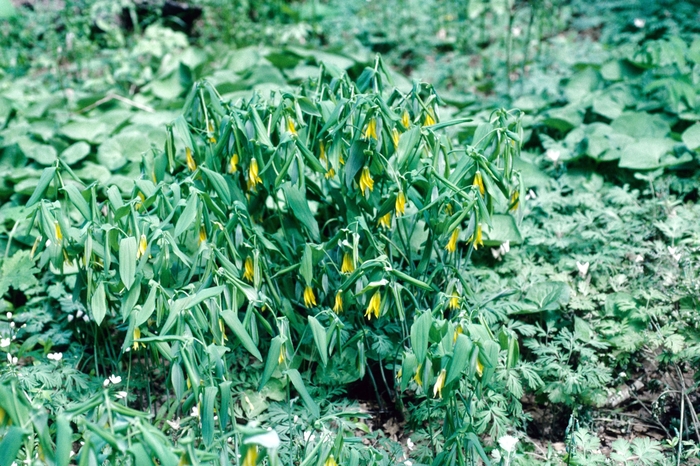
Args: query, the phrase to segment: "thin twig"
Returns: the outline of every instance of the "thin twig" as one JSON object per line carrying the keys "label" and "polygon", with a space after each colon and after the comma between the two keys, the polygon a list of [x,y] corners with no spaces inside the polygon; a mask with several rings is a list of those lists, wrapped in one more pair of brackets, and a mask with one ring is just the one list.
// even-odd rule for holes
{"label": "thin twig", "polygon": [[112,93],[108,93],[105,97],[82,109],[77,112],[80,113],[84,113],[89,111],[103,104],[112,100],[117,100],[131,106],[150,113],[154,113],[155,109],[146,105],[139,103],[125,97]]}

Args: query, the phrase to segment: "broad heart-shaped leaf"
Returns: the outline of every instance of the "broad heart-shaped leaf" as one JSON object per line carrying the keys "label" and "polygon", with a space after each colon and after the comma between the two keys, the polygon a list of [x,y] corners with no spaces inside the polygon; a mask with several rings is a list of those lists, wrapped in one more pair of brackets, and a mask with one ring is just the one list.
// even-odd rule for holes
{"label": "broad heart-shaped leaf", "polygon": [[587,67],[572,76],[564,88],[564,93],[570,102],[575,103],[583,100],[590,96],[591,92],[597,88],[601,81],[600,74],[591,67]]}
{"label": "broad heart-shaped leaf", "polygon": [[69,122],[60,129],[60,133],[70,139],[77,141],[85,141],[93,144],[101,142],[108,131],[107,125],[103,123],[86,120]]}
{"label": "broad heart-shaped leaf", "polygon": [[320,241],[320,234],[317,222],[310,210],[308,203],[304,195],[299,188],[288,183],[285,183],[282,187],[284,193],[288,204],[288,208],[291,212],[302,224],[306,229],[311,238],[316,241]]}
{"label": "broad heart-shaped leaf", "polygon": [[328,361],[328,354],[327,347],[328,347],[326,330],[314,316],[308,316],[309,325],[310,325],[316,346],[319,352],[323,365],[326,366]]}
{"label": "broad heart-shaped leaf", "polygon": [[696,123],[684,131],[681,137],[683,142],[689,149],[694,150],[700,148],[700,123]]}
{"label": "broad heart-shaped leaf", "polygon": [[534,284],[527,292],[525,299],[536,305],[541,310],[551,311],[559,309],[561,305],[568,303],[570,294],[569,288],[567,284],[562,282],[547,281]]}
{"label": "broad heart-shaped leaf", "polygon": [[638,139],[641,138],[663,138],[669,134],[670,128],[669,124],[659,115],[653,115],[643,112],[628,112],[621,115],[611,122],[611,127],[616,131]]}
{"label": "broad heart-shaped leaf", "polygon": [[67,148],[60,154],[60,158],[69,165],[72,165],[78,162],[88,156],[91,150],[91,148],[89,144],[83,141],[73,144]]}
{"label": "broad heart-shaped leaf", "polygon": [[304,403],[309,410],[312,414],[314,418],[320,417],[320,411],[318,406],[308,392],[304,384],[300,374],[296,369],[290,369],[286,372],[289,379],[294,387],[300,395]]}
{"label": "broad heart-shaped leaf", "polygon": [[508,241],[512,244],[518,244],[522,243],[522,236],[513,216],[509,214],[495,214],[491,216],[491,225],[484,225],[484,246],[497,246]]}
{"label": "broad heart-shaped leaf", "polygon": [[103,282],[100,282],[97,287],[91,298],[90,304],[92,314],[95,321],[98,326],[100,325],[104,318],[106,314],[107,310],[106,295]]}
{"label": "broad heart-shaped leaf", "polygon": [[670,139],[660,138],[642,138],[624,148],[621,153],[619,164],[620,168],[625,168],[637,170],[652,170],[664,166],[661,162],[662,156],[670,151],[673,147],[674,141]]}
{"label": "broad heart-shaped leaf", "polygon": [[430,330],[433,320],[432,315],[429,311],[425,311],[420,317],[419,316],[411,326],[410,335],[411,344],[419,365],[423,363],[426,357],[429,341]]}
{"label": "broad heart-shaped leaf", "polygon": [[224,321],[234,333],[241,342],[245,349],[249,351],[252,355],[260,361],[263,361],[263,358],[255,344],[243,325],[238,318],[237,311],[229,310],[221,311],[220,315]]}
{"label": "broad heart-shaped leaf", "polygon": [[136,238],[132,237],[121,238],[119,245],[119,271],[121,279],[127,290],[129,290],[135,281],[136,261],[137,252],[138,248]]}

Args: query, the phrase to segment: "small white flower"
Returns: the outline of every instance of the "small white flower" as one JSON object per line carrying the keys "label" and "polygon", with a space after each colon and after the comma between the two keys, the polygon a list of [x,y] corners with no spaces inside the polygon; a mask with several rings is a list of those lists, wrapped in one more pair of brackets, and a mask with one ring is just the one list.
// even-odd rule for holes
{"label": "small white flower", "polygon": [[9,346],[11,342],[10,338],[4,338],[0,340],[0,346],[1,348],[5,348]]}
{"label": "small white flower", "polygon": [[635,18],[633,22],[636,28],[642,28],[645,26],[646,22],[644,19],[640,18]]}
{"label": "small white flower", "polygon": [[506,452],[511,453],[515,451],[516,446],[519,441],[519,439],[510,435],[506,435],[498,439],[499,446]]}
{"label": "small white flower", "polygon": [[10,353],[7,353],[7,359],[10,364],[15,365],[17,364],[18,360],[18,358],[17,357],[13,357]]}
{"label": "small white flower", "polygon": [[405,460],[403,464],[406,466],[411,466],[414,464],[409,460]]}
{"label": "small white flower", "polygon": [[510,245],[509,241],[507,241],[503,243],[500,247],[502,254],[505,254],[509,252],[510,250]]}
{"label": "small white flower", "polygon": [[525,200],[536,199],[537,197],[536,193],[531,189],[530,189],[526,195],[525,198]]}
{"label": "small white flower", "polygon": [[72,322],[74,320],[75,316],[71,314],[67,317],[68,322]]}
{"label": "small white flower", "polygon": [[639,263],[644,261],[644,256],[640,254],[638,254],[634,259],[635,262]]}
{"label": "small white flower", "polygon": [[560,151],[556,149],[551,149],[550,147],[545,153],[545,157],[549,160],[556,163],[559,159],[561,156],[561,151]]}
{"label": "small white flower", "polygon": [[668,246],[668,251],[671,256],[674,260],[675,262],[679,262],[681,255],[679,251],[679,248],[675,247]]}
{"label": "small white flower", "polygon": [[86,322],[90,321],[89,320],[89,316],[86,314],[84,315],[83,316],[83,320]]}
{"label": "small white flower", "polygon": [[83,314],[82,310],[78,310],[76,314],[76,318],[80,318],[84,315]]}
{"label": "small white flower", "polygon": [[499,449],[493,449],[491,453],[491,455],[494,459],[495,462],[499,462],[500,461],[502,457]]}
{"label": "small white flower", "polygon": [[198,406],[195,405],[192,409],[191,414],[192,417],[199,417],[199,410]]}
{"label": "small white flower", "polygon": [[122,378],[119,376],[115,376],[113,373],[109,378],[109,380],[111,383],[116,385],[122,381]]}
{"label": "small white flower", "polygon": [[125,391],[119,391],[115,394],[115,398],[118,399],[125,399],[127,396],[127,392]]}
{"label": "small white flower", "polygon": [[409,437],[407,440],[407,447],[409,451],[412,451],[415,447],[415,445]]}
{"label": "small white flower", "polygon": [[10,322],[10,326],[11,328],[15,328],[16,326],[15,322]]}
{"label": "small white flower", "polygon": [[490,249],[492,256],[493,254],[494,259],[499,260],[500,260],[501,253],[501,249],[499,248],[492,248]]}
{"label": "small white flower", "polygon": [[174,421],[167,420],[169,421],[166,421],[170,427],[174,430],[179,430],[181,426],[180,425],[179,419],[178,419]]}
{"label": "small white flower", "polygon": [[519,37],[522,33],[522,28],[518,26],[516,26],[512,28],[512,33],[513,37]]}
{"label": "small white flower", "polygon": [[582,278],[585,278],[588,272],[589,268],[589,262],[582,263],[577,261],[576,264],[579,273]]}
{"label": "small white flower", "polygon": [[49,353],[47,356],[48,359],[53,360],[58,362],[58,361],[62,360],[63,356],[63,354],[59,352],[55,352],[57,353]]}
{"label": "small white flower", "polygon": [[11,312],[7,312],[6,315],[6,317],[8,320],[12,318],[12,314]]}
{"label": "small white flower", "polygon": [[109,379],[105,379],[103,382],[103,387],[107,387],[108,386],[110,382]]}

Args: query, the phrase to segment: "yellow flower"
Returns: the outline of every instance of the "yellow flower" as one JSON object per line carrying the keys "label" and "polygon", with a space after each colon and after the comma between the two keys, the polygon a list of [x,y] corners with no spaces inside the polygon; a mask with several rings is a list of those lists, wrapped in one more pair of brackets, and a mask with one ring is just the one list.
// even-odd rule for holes
{"label": "yellow flower", "polygon": [[328,179],[332,178],[334,177],[336,173],[333,167],[331,166],[327,171],[325,174],[325,178]]}
{"label": "yellow flower", "polygon": [[463,330],[461,324],[458,324],[455,329],[454,335],[453,338],[453,344],[455,344],[457,340],[458,336],[458,335],[463,333]]}
{"label": "yellow flower", "polygon": [[447,245],[446,245],[445,249],[446,249],[448,253],[454,253],[456,250],[457,243],[460,229],[459,228],[455,228],[452,233]]}
{"label": "yellow flower", "polygon": [[479,376],[482,376],[484,367],[480,360],[480,359],[477,358],[477,366],[476,371]]}
{"label": "yellow flower", "polygon": [[[214,134],[210,134],[209,138],[209,142],[212,143],[216,143],[216,136],[215,138]],[[213,133],[214,131],[214,127],[212,123],[210,122],[209,121],[208,128],[209,133]]]}
{"label": "yellow flower", "polygon": [[219,324],[219,328],[222,335],[222,344],[228,340],[228,339],[225,332],[224,322],[223,319],[219,319],[218,324]]}
{"label": "yellow flower", "polygon": [[239,161],[239,157],[235,152],[230,159],[229,166],[229,173],[236,173],[238,169],[237,165],[238,165]]}
{"label": "yellow flower", "polygon": [[513,212],[517,210],[519,206],[519,190],[515,190],[511,196],[510,201],[510,206],[509,211]]}
{"label": "yellow flower", "polygon": [[307,285],[305,288],[303,295],[304,303],[307,308],[311,308],[312,306],[316,306],[317,302],[316,303],[316,298],[312,288],[311,287]]}
{"label": "yellow flower", "polygon": [[339,155],[339,163],[341,166],[345,164],[345,160],[342,155]]}
{"label": "yellow flower", "polygon": [[255,466],[257,462],[258,452],[258,448],[256,444],[249,446],[244,459],[241,466]]}
{"label": "yellow flower", "polygon": [[419,364],[416,370],[416,373],[413,379],[418,385],[422,387],[423,383],[421,378],[421,374],[422,364]]}
{"label": "yellow flower", "polygon": [[141,258],[146,251],[147,247],[147,239],[145,235],[146,234],[141,234],[141,236],[139,242],[139,246],[137,252],[137,259]]}
{"label": "yellow flower", "polygon": [[263,183],[259,175],[259,169],[257,161],[255,158],[252,158],[250,162],[249,169],[249,174],[247,184],[248,191],[255,191],[257,184]]}
{"label": "yellow flower", "polygon": [[375,318],[378,318],[380,314],[381,300],[381,294],[377,290],[370,300],[364,316],[371,320],[371,315],[374,314]]}
{"label": "yellow flower", "polygon": [[333,311],[337,314],[339,314],[343,312],[343,302],[341,293],[340,291],[336,293],[335,298],[335,302],[333,307]]}
{"label": "yellow flower", "polygon": [[365,166],[362,171],[360,178],[360,190],[364,196],[366,190],[373,191],[374,184],[374,180],[372,178],[368,167]]}
{"label": "yellow flower", "polygon": [[363,134],[363,139],[367,139],[372,138],[376,140],[377,140],[376,123],[376,119],[372,117],[368,123]]}
{"label": "yellow flower", "polygon": [[378,226],[388,229],[391,227],[391,212],[389,212],[383,216],[379,218],[378,222]]}
{"label": "yellow flower", "polygon": [[325,161],[326,160],[325,145],[325,144],[322,140],[319,144],[320,153],[319,158],[321,161]]}
{"label": "yellow flower", "polygon": [[436,123],[431,111],[429,111],[426,115],[424,121],[424,125],[422,126],[430,126],[435,124]]}
{"label": "yellow flower", "polygon": [[333,455],[331,454],[327,459],[324,464],[324,466],[338,466],[337,462],[335,460]]}
{"label": "yellow flower", "polygon": [[134,341],[132,346],[134,351],[137,351],[139,348],[139,346],[145,348],[146,345],[144,343],[136,341],[141,338],[141,332],[139,327],[135,327],[133,333],[133,339]]}
{"label": "yellow flower", "polygon": [[354,262],[351,254],[347,252],[344,254],[341,266],[341,273],[345,274],[349,274],[353,272],[355,268]]}
{"label": "yellow flower", "polygon": [[479,246],[483,246],[482,231],[482,227],[480,223],[477,225],[475,234],[470,237],[469,241],[474,243],[474,249],[477,250]]}
{"label": "yellow flower", "polygon": [[406,199],[404,194],[403,191],[399,191],[395,203],[395,208],[396,216],[398,217],[405,214],[405,211]]}
{"label": "yellow flower", "polygon": [[287,117],[287,128],[289,132],[290,133],[295,136],[297,133],[294,122],[291,118]]}
{"label": "yellow flower", "polygon": [[141,201],[137,202],[135,206],[136,210],[140,210],[142,206],[142,204],[145,200],[145,197],[143,193],[139,191],[138,194],[138,196],[140,200]]}
{"label": "yellow flower", "polygon": [[436,382],[433,388],[434,397],[438,396],[438,394],[441,399],[442,397],[442,390],[444,386],[446,377],[446,370],[444,369],[443,368],[437,378]]}
{"label": "yellow flower", "polygon": [[199,233],[199,245],[206,241],[207,238],[206,229],[204,225],[203,224],[200,228]]}
{"label": "yellow flower", "polygon": [[398,148],[399,140],[400,136],[398,130],[395,128],[393,128],[392,131],[392,139],[394,146],[395,150],[396,149]]}
{"label": "yellow flower", "polygon": [[401,120],[401,122],[404,127],[408,129],[410,125],[410,117],[407,111],[405,109],[404,111]]}
{"label": "yellow flower", "polygon": [[459,306],[459,301],[460,297],[458,293],[455,291],[453,291],[451,296],[449,300],[449,305],[450,309],[457,309]]}
{"label": "yellow flower", "polygon": [[477,187],[479,191],[482,196],[485,194],[485,189],[481,172],[477,170],[474,178],[473,185],[473,186]]}
{"label": "yellow flower", "polygon": [[282,364],[284,362],[285,358],[285,349],[284,345],[281,345],[280,349],[280,353],[278,359],[278,364]]}
{"label": "yellow flower", "polygon": [[254,263],[252,258],[251,257],[247,257],[244,264],[244,270],[243,279],[247,280],[251,282],[254,280]]}
{"label": "yellow flower", "polygon": [[446,214],[451,216],[453,213],[453,207],[451,203],[447,203],[445,206],[445,210]]}
{"label": "yellow flower", "polygon": [[62,241],[63,237],[61,228],[58,222],[58,221],[55,220],[54,223],[55,235],[57,239],[59,242]]}
{"label": "yellow flower", "polygon": [[197,167],[195,160],[193,158],[192,154],[192,150],[188,147],[186,147],[186,160],[187,166],[190,171],[195,171]]}

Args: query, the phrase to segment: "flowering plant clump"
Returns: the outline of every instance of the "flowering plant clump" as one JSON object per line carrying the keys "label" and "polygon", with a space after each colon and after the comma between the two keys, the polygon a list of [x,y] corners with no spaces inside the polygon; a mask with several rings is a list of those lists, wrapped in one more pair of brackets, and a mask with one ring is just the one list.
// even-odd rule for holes
{"label": "flowering plant clump", "polygon": [[[517,344],[511,334],[496,340],[469,302],[468,259],[481,246],[517,242],[514,216],[522,187],[512,165],[520,150],[520,120],[517,112],[499,111],[477,125],[465,118],[440,122],[438,97],[431,86],[417,83],[406,94],[390,87],[380,59],[354,81],[328,67],[297,91],[234,103],[226,102],[208,82],[197,83],[188,98],[182,115],[169,127],[164,149],[143,155],[142,174],[125,202],[115,187],[104,187],[105,199],[53,167],[46,170],[32,201],[42,235],[49,240],[41,256],[57,270],[76,262],[81,276],[75,294],[83,296],[95,323],[120,329],[122,352],[148,350],[142,357],[167,359],[174,396],[189,409],[196,406],[206,438],[214,436],[213,412],[220,413],[216,428],[227,431],[231,373],[243,354],[262,365],[256,389],[262,390],[272,379],[295,390],[312,416],[319,417],[319,407],[307,391],[312,367],[317,369],[314,384],[346,383],[364,377],[369,360],[401,368],[398,386],[422,396],[447,400],[465,379],[471,396],[492,378],[501,351],[508,352],[508,364],[515,365]],[[466,123],[474,131],[472,145],[456,145],[448,131]],[[51,183],[58,184],[59,201],[39,200]],[[244,464],[255,464],[258,447],[248,447],[243,457]],[[340,450],[327,458],[342,460]]]}

